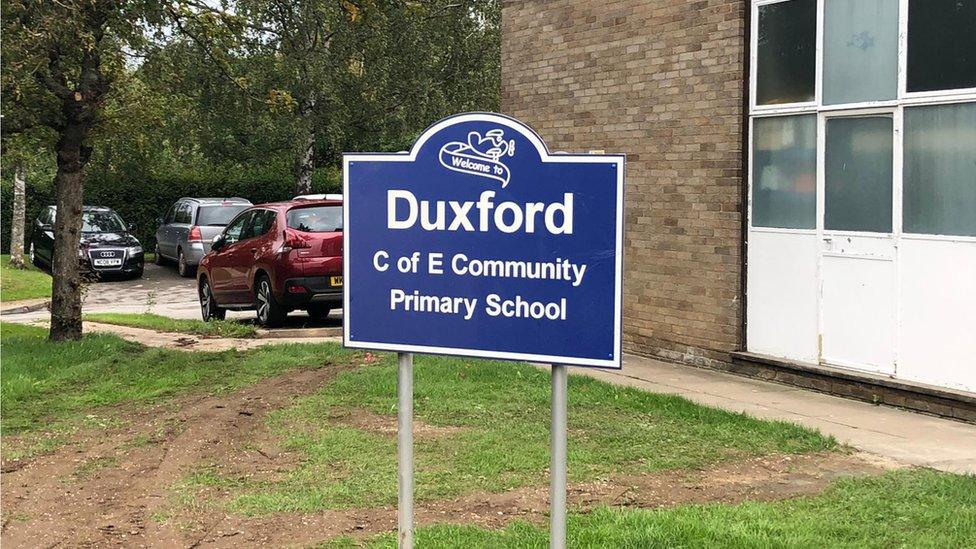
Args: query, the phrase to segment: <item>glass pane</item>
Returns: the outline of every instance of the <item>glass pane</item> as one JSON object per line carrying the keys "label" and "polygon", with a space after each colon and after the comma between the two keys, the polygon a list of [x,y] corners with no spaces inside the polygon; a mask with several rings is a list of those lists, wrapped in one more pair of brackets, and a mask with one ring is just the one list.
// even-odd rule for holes
{"label": "glass pane", "polygon": [[908,36],[908,59],[907,90],[911,92],[954,89],[976,87],[976,0],[910,0],[909,5]]}
{"label": "glass pane", "polygon": [[797,228],[810,229],[815,228],[816,208],[816,115],[811,115],[754,119],[753,142],[752,226],[758,227]]}
{"label": "glass pane", "polygon": [[830,230],[892,232],[892,175],[893,125],[891,117],[879,117],[828,119],[826,129],[825,162],[825,209],[824,228]]}
{"label": "glass pane", "polygon": [[947,105],[907,108],[905,112],[904,171],[904,232],[913,233],[976,236],[976,103]]}
{"label": "glass pane", "polygon": [[814,101],[815,94],[816,0],[791,0],[783,2],[760,6],[758,10],[758,36],[756,101],[760,105],[791,103]]}
{"label": "glass pane", "polygon": [[892,99],[896,98],[897,80],[898,20],[899,0],[827,0],[825,7],[824,30],[824,70],[823,91],[825,104],[833,104]]}

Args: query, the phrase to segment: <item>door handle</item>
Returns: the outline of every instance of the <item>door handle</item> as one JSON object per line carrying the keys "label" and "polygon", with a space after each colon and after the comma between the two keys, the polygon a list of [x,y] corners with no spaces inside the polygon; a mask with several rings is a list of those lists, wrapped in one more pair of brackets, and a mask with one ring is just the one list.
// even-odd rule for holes
{"label": "door handle", "polygon": [[252,253],[256,253],[257,252],[257,248],[255,247],[251,248],[250,250]]}

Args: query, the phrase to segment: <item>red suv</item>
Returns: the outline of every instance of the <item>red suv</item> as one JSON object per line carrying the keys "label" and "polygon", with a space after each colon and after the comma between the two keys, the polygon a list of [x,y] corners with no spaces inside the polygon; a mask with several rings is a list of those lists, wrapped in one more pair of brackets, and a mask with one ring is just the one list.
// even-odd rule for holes
{"label": "red suv", "polygon": [[290,310],[305,309],[312,318],[325,319],[332,308],[341,306],[343,282],[342,200],[295,200],[254,206],[238,214],[213,241],[211,250],[201,261],[197,274],[199,295],[203,320],[223,319],[227,310],[256,309],[259,323],[269,327],[281,325]]}

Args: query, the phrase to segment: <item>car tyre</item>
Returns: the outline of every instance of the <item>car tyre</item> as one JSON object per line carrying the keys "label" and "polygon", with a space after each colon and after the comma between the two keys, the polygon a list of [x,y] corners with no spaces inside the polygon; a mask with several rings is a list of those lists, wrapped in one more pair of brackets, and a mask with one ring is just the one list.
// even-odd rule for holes
{"label": "car tyre", "polygon": [[181,277],[188,278],[192,277],[195,273],[194,272],[194,267],[187,264],[185,255],[182,249],[178,249],[178,256],[177,267],[178,273]]}
{"label": "car tyre", "polygon": [[319,304],[314,305],[309,305],[306,310],[310,318],[317,320],[323,321],[327,319],[331,311],[331,307],[326,306]]}
{"label": "car tyre", "polygon": [[204,277],[199,286],[199,297],[200,301],[202,318],[206,322],[214,320],[223,320],[226,315],[226,310],[218,306],[208,280]]}
{"label": "car tyre", "polygon": [[267,276],[262,275],[257,281],[255,292],[255,305],[258,323],[263,326],[269,328],[281,326],[284,322],[287,315],[287,311],[282,305],[277,302],[273,292],[270,280]]}

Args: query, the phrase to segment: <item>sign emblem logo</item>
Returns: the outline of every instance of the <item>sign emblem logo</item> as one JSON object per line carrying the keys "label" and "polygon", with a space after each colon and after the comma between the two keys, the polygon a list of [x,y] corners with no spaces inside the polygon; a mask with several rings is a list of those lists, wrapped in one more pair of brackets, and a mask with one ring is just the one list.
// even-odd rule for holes
{"label": "sign emblem logo", "polygon": [[467,134],[467,142],[453,141],[447,143],[440,148],[439,159],[441,165],[448,169],[466,174],[489,178],[501,182],[504,189],[509,182],[511,174],[508,166],[501,162],[501,158],[505,156],[514,156],[515,150],[515,139],[505,140],[503,129],[497,128],[486,131],[484,137],[478,131],[472,131]]}

